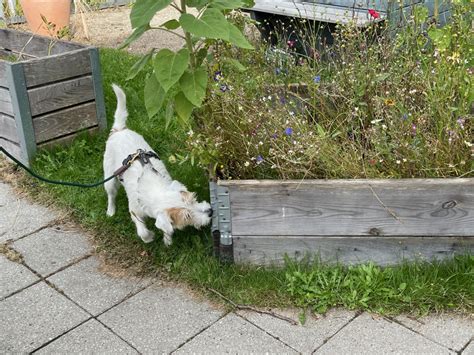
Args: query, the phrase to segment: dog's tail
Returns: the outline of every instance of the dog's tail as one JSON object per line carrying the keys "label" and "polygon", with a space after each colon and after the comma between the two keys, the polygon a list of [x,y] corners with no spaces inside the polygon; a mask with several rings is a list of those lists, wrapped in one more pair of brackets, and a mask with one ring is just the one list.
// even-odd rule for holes
{"label": "dog's tail", "polygon": [[112,84],[112,87],[116,95],[117,99],[117,107],[114,116],[114,123],[112,129],[115,130],[121,130],[126,128],[126,122],[128,115],[126,104],[126,96],[123,90],[116,84]]}

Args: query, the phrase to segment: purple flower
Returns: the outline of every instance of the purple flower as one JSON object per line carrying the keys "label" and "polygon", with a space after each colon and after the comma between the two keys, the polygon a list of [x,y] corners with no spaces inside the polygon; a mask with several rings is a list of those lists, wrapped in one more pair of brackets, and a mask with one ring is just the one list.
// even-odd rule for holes
{"label": "purple flower", "polygon": [[284,132],[286,134],[284,135],[291,136],[293,132],[293,129],[290,127],[287,127]]}
{"label": "purple flower", "polygon": [[408,115],[406,112],[404,115],[403,113],[402,120],[407,120],[408,119]]}
{"label": "purple flower", "polygon": [[412,124],[411,128],[412,132],[412,135],[416,135],[417,132],[417,128],[415,124]]}
{"label": "purple flower", "polygon": [[464,130],[464,127],[465,119],[460,117],[461,118],[458,118],[456,122],[457,122],[461,129]]}
{"label": "purple flower", "polygon": [[259,164],[263,162],[264,160],[262,156],[260,155],[259,154],[256,158],[257,165],[258,164]]}
{"label": "purple flower", "polygon": [[275,132],[271,137],[274,139],[278,138],[278,134]]}
{"label": "purple flower", "polygon": [[280,96],[279,99],[280,104],[284,105],[286,103],[286,99],[285,96]]}
{"label": "purple flower", "polygon": [[281,74],[281,69],[279,68],[275,68],[274,73],[275,71],[276,76],[277,75]]}
{"label": "purple flower", "polygon": [[295,41],[293,40],[289,40],[288,39],[287,44],[289,48],[293,48],[295,45]]}
{"label": "purple flower", "polygon": [[214,81],[220,81],[223,77],[221,71],[216,71],[214,74]]}
{"label": "purple flower", "polygon": [[318,75],[314,77],[313,80],[314,83],[320,83],[321,79],[320,75]]}
{"label": "purple flower", "polygon": [[228,84],[223,83],[225,84],[221,84],[220,87],[220,91],[224,92],[230,89],[229,88],[227,85]]}

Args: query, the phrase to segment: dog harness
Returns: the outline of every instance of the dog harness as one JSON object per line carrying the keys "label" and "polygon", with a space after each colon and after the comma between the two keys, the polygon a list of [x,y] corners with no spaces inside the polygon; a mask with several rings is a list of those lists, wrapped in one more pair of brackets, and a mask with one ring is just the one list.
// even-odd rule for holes
{"label": "dog harness", "polygon": [[[123,160],[121,167],[114,172],[114,176],[115,174],[121,182],[122,180],[123,182],[122,175],[136,160],[139,160],[142,166],[150,163],[150,158],[155,158],[160,160],[159,156],[155,152],[151,151],[145,151],[141,149],[138,149],[137,152],[129,155]],[[158,171],[153,167],[151,167],[152,171],[158,173]]]}

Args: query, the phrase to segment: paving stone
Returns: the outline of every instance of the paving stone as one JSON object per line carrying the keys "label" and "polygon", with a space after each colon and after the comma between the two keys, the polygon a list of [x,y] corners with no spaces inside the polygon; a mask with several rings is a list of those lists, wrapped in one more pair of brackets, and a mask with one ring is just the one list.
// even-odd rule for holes
{"label": "paving stone", "polygon": [[464,317],[454,315],[442,314],[440,315],[432,315],[420,318],[417,320],[411,319],[405,316],[400,316],[395,319],[412,330],[424,335],[427,338],[456,351],[459,351],[466,346],[474,335],[474,318]]}
{"label": "paving stone", "polygon": [[172,354],[234,354],[238,353],[243,354],[297,354],[297,352],[250,323],[234,314],[231,313],[214,324],[209,328],[184,345]]}
{"label": "paving stone", "polygon": [[[239,311],[238,313],[251,322],[264,330],[273,336],[282,340],[282,341],[303,354],[310,354],[318,347],[324,344],[327,338],[333,335],[346,324],[355,316],[354,312],[343,310],[331,310],[323,317],[308,316],[304,325],[293,325],[288,322],[272,316],[248,311]],[[298,310],[275,310],[275,312],[290,318],[298,322]]]}
{"label": "paving stone", "polygon": [[67,333],[38,351],[34,354],[114,354],[118,353],[133,354],[139,354],[124,341],[118,337],[96,320],[92,319]]}
{"label": "paving stone", "polygon": [[4,256],[0,254],[0,286],[0,299],[1,299],[33,283],[40,279],[24,266],[16,262],[10,261]]}
{"label": "paving stone", "polygon": [[93,256],[82,261],[54,275],[48,279],[73,300],[90,312],[94,315],[98,314],[120,302],[129,295],[151,284],[152,279],[148,278],[114,278],[101,273],[98,269],[100,262],[97,258]]}
{"label": "paving stone", "polygon": [[141,353],[169,353],[217,320],[221,317],[221,312],[213,308],[209,304],[195,301],[180,288],[160,286],[156,283],[145,290],[132,297],[100,316],[99,320],[108,326],[114,332],[131,344]]}
{"label": "paving stone", "polygon": [[47,342],[79,324],[83,321],[87,319],[89,315],[43,282],[40,282],[0,302],[0,353],[23,353],[30,352]]}
{"label": "paving stone", "polygon": [[463,350],[461,354],[464,355],[474,355],[474,340],[472,340],[470,344]]}
{"label": "paving stone", "polygon": [[42,206],[34,205],[23,199],[18,198],[8,184],[0,183],[0,242],[4,242],[10,239],[15,240],[42,227],[47,225],[59,217],[57,214]]}
{"label": "paving stone", "polygon": [[24,256],[24,263],[43,276],[48,275],[69,264],[75,260],[91,252],[91,247],[86,237],[78,232],[64,230],[59,227],[47,228],[15,242],[11,245]]}
{"label": "paving stone", "polygon": [[456,354],[448,349],[429,340],[420,335],[413,332],[398,324],[377,316],[372,316],[365,313],[356,318],[340,331],[320,348],[314,354],[322,354],[384,354]]}

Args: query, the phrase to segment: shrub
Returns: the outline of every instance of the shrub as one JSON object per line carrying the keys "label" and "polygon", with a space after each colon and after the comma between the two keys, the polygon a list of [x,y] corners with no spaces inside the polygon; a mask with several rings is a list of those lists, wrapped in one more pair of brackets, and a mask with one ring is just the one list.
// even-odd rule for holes
{"label": "shrub", "polygon": [[[392,178],[466,176],[472,174],[472,100],[473,51],[470,42],[472,37],[469,4],[459,3],[453,5],[451,23],[441,28],[427,21],[426,11],[420,7],[415,9],[406,26],[395,35],[391,29],[374,25],[362,30],[354,25],[338,26],[333,45],[322,49],[311,56],[295,56],[293,52],[294,43],[283,38],[279,47],[261,46],[249,53],[224,45],[216,49],[217,64],[209,71],[213,73],[206,102],[197,115],[197,123],[189,133],[186,147],[187,157],[215,170],[220,177],[229,178]],[[239,71],[221,58],[237,58],[247,69]],[[292,90],[290,83],[305,83]]]}

